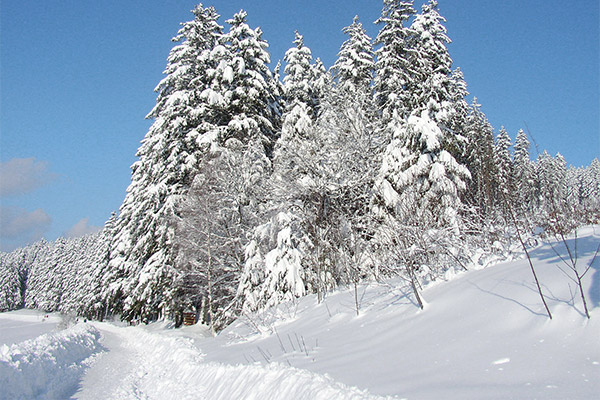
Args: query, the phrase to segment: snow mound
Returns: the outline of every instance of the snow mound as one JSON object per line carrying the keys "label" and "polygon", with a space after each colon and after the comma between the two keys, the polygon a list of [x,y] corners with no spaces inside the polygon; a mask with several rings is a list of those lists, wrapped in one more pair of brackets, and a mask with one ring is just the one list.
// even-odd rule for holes
{"label": "snow mound", "polygon": [[0,399],[52,399],[67,398],[75,392],[78,383],[87,365],[86,359],[102,349],[99,343],[100,334],[96,328],[86,324],[79,324],[60,332],[45,334],[34,339],[9,346],[5,345],[0,346]]}
{"label": "snow mound", "polygon": [[105,398],[118,399],[137,399],[142,392],[145,399],[192,399],[203,398],[216,400],[221,399],[258,399],[265,400],[274,399],[322,400],[337,399],[381,399],[367,392],[338,383],[328,376],[275,363],[268,365],[228,365],[212,362],[207,364],[192,339],[177,337],[168,337],[134,328],[118,328],[105,325],[98,325],[100,329],[106,329],[121,336],[126,351],[131,351],[136,356],[136,366]]}

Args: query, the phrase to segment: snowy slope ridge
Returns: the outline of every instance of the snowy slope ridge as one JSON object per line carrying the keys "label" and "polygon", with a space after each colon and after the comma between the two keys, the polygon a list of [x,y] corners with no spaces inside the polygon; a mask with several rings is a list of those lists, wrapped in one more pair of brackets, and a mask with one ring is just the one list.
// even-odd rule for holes
{"label": "snowy slope ridge", "polygon": [[572,251],[577,248],[577,265],[581,272],[594,261],[583,282],[591,315],[590,321],[585,316],[576,285],[565,273],[570,272],[555,252],[568,259],[563,242],[545,243],[531,250],[532,259],[553,316],[550,322],[539,297],[527,260],[521,259],[463,273],[447,282],[437,282],[426,287],[422,294],[427,303],[424,310],[419,310],[407,285],[400,281],[362,286],[359,291],[361,305],[360,316],[355,315],[353,290],[332,292],[320,305],[312,295],[294,303],[282,305],[269,314],[235,323],[215,339],[206,339],[199,342],[208,360],[229,363],[276,362],[329,375],[336,381],[368,390],[372,394],[397,396],[410,399],[504,399],[508,398],[591,399],[600,394],[600,257],[593,258],[600,241],[600,230],[597,226],[580,229],[577,238],[569,237],[567,241]]}
{"label": "snowy slope ridge", "polygon": [[118,353],[107,352],[101,355],[97,363],[102,365],[101,370],[113,369],[119,371],[119,377],[111,377],[107,380],[102,376],[95,376],[93,369],[82,382],[82,390],[74,396],[79,399],[97,399],[101,390],[103,399],[209,399],[213,400],[244,399],[310,399],[377,399],[381,397],[371,396],[366,392],[337,383],[328,377],[278,364],[262,365],[238,365],[234,366],[204,361],[204,357],[191,339],[179,337],[171,337],[158,333],[150,333],[139,327],[121,328],[102,323],[95,323],[106,337],[117,336],[121,347]]}
{"label": "snowy slope ridge", "polygon": [[75,392],[78,383],[82,376],[90,358],[93,354],[101,350],[99,343],[100,333],[92,326],[85,324],[78,324],[68,329],[55,333],[44,334],[36,338],[9,346],[5,345],[0,346],[0,399],[57,399],[66,398]]}

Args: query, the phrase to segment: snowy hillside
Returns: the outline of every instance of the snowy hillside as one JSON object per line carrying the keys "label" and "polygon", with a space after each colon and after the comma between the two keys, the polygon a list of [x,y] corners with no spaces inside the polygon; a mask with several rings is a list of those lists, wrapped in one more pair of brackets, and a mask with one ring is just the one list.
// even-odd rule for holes
{"label": "snowy hillside", "polygon": [[[33,382],[38,385],[37,398],[66,398],[56,393],[68,393],[79,399],[175,399],[196,398],[219,399],[360,399],[382,396],[412,399],[503,399],[511,398],[594,399],[600,391],[600,258],[596,258],[583,282],[592,319],[586,319],[576,284],[566,276],[569,272],[556,253],[566,259],[567,254],[562,243],[540,245],[530,252],[554,318],[549,319],[540,300],[527,260],[523,259],[461,274],[449,281],[430,285],[422,293],[427,304],[423,311],[415,305],[407,285],[399,280],[360,287],[360,315],[356,316],[353,290],[333,292],[319,305],[313,295],[282,306],[259,318],[239,320],[214,339],[202,325],[170,330],[165,324],[131,327],[102,323],[79,324],[63,331],[1,348],[0,398],[31,398]],[[577,239],[567,239],[571,249],[577,249],[577,266],[581,272],[590,265],[600,241],[600,228],[581,228]],[[7,325],[25,312],[0,314],[0,334],[6,332]],[[50,386],[50,382],[63,382],[62,392]]]}
{"label": "snowy hillside", "polygon": [[[600,259],[596,259],[585,280],[588,304],[595,307],[589,321],[585,317],[576,286],[557,266],[566,267],[554,253],[553,246],[564,258],[568,257],[562,243],[542,245],[531,252],[554,318],[551,322],[546,315],[526,259],[465,273],[453,280],[427,288],[422,294],[427,302],[425,310],[419,310],[400,282],[361,288],[362,306],[360,317],[355,316],[352,291],[339,292],[329,296],[323,304],[317,305],[314,297],[304,298],[297,305],[279,308],[285,319],[272,319],[271,329],[276,335],[257,335],[247,338],[254,330],[252,326],[241,322],[229,329],[215,340],[207,340],[200,343],[207,360],[243,364],[249,359],[265,363],[264,353],[271,361],[330,375],[339,382],[367,389],[374,394],[392,394],[411,399],[525,398],[592,399],[600,392]],[[592,259],[600,241],[600,230],[582,229],[576,242],[579,269],[583,271]],[[570,248],[575,248],[575,239],[569,239]]]}

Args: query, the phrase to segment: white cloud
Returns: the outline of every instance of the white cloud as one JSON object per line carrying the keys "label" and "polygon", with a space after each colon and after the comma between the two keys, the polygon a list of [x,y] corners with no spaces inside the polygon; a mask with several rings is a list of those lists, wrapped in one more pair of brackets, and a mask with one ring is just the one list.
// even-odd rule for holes
{"label": "white cloud", "polygon": [[39,240],[50,227],[51,223],[51,218],[43,209],[37,209],[31,212],[19,207],[0,207],[0,251],[10,251],[18,247],[24,246],[34,241]]}
{"label": "white cloud", "polygon": [[78,237],[99,232],[102,228],[97,226],[89,225],[89,218],[85,217],[78,222],[65,233],[65,237],[71,238]]}
{"label": "white cloud", "polygon": [[6,162],[0,162],[0,196],[14,196],[28,193],[56,179],[57,175],[48,170],[48,163],[43,161],[38,161],[34,158],[14,158]]}

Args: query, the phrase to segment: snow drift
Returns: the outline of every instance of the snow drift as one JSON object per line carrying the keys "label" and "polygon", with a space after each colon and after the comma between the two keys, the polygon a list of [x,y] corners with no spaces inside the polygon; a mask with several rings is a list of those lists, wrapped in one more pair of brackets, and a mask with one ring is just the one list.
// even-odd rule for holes
{"label": "snow drift", "polygon": [[4,345],[0,346],[0,399],[12,400],[23,399],[58,399],[67,398],[76,391],[77,385],[87,366],[89,357],[103,349],[99,344],[100,333],[93,327],[87,324],[78,324],[68,329],[55,333],[49,333],[30,340],[8,346]]}

